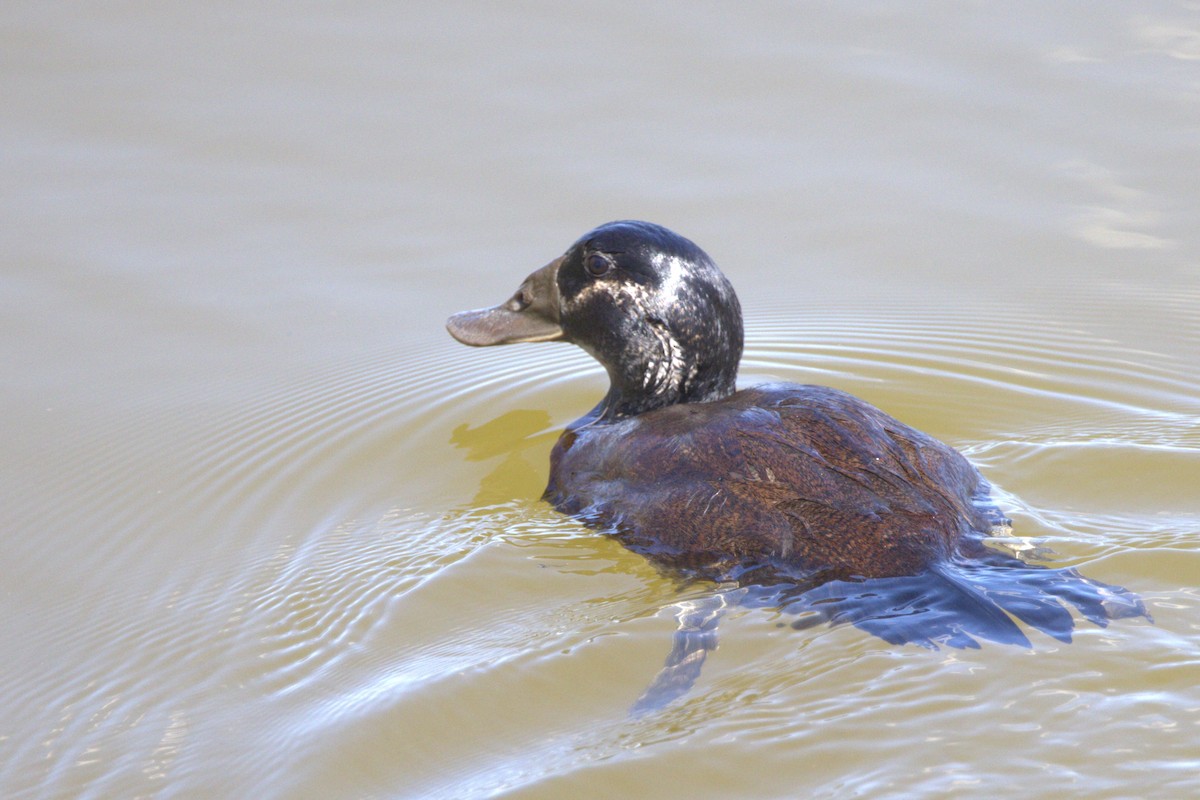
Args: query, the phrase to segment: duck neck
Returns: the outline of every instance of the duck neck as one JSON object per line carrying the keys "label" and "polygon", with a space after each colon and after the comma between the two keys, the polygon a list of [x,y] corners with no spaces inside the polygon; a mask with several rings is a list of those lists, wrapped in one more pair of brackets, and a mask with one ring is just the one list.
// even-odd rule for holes
{"label": "duck neck", "polygon": [[630,326],[613,335],[584,344],[583,348],[604,366],[610,380],[610,387],[604,398],[585,419],[592,421],[616,421],[675,404],[717,401],[734,394],[743,344],[740,309],[730,289],[730,297],[722,307],[722,313],[705,314],[698,311],[670,325],[661,315],[647,314],[641,320],[645,323]]}
{"label": "duck neck", "polygon": [[726,370],[703,369],[694,364],[684,367],[651,363],[640,374],[628,375],[609,370],[610,386],[604,398],[589,416],[597,421],[615,421],[676,404],[718,401],[732,395],[736,389],[736,366]]}

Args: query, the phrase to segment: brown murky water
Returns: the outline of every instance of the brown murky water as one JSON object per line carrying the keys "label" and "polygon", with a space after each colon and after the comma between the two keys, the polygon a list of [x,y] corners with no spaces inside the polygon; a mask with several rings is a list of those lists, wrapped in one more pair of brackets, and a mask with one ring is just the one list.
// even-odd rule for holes
{"label": "brown murky water", "polygon": [[[198,7],[9,2],[0,31],[0,245],[2,620],[0,624],[0,793],[6,797],[803,797],[977,795],[1004,797],[1183,797],[1200,793],[1200,70],[1200,10],[1195,3],[817,5],[750,3],[729,14],[688,4],[378,4],[369,7],[216,3]],[[498,301],[590,226],[618,217],[651,218],[698,240],[726,270],[748,310],[743,383],[775,378],[843,387],[962,449],[986,472],[1020,535],[1095,578],[1140,592],[1155,618],[1081,627],[1069,646],[1032,631],[1032,650],[991,645],[968,651],[892,646],[850,626],[793,631],[777,609],[733,609],[696,687],[681,704],[635,720],[626,713],[669,649],[677,608],[708,590],[679,587],[636,555],[556,515],[538,500],[555,431],[596,402],[604,377],[584,355],[554,344],[470,352],[443,333],[448,312]]]}

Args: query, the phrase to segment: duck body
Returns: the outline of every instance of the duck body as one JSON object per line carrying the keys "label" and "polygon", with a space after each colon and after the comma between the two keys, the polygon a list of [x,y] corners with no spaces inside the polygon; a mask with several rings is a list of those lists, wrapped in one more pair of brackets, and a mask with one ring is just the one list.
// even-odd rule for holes
{"label": "duck body", "polygon": [[658,561],[713,580],[730,580],[761,568],[798,577],[872,578],[916,574],[935,561],[949,558],[976,533],[989,530],[993,521],[976,503],[987,498],[988,484],[960,453],[845,392],[825,387],[779,383],[745,389],[718,401],[672,405],[618,421],[598,422],[585,418],[563,433],[551,454],[550,480],[544,497],[561,511],[612,531],[626,544]]}
{"label": "duck body", "polygon": [[737,391],[736,377],[743,346],[742,310],[731,284],[706,253],[689,240],[651,222],[619,221],[600,226],[581,237],[563,255],[528,276],[511,299],[497,306],[454,314],[446,326],[458,341],[472,346],[561,341],[579,345],[606,369],[610,388],[593,410],[566,428],[553,449],[545,499],[560,511],[613,535],[656,563],[687,575],[756,589],[757,600],[854,624],[891,642],[976,646],[975,637],[1029,645],[1011,616],[1069,642],[1074,621],[1062,604],[1070,604],[1099,626],[1111,617],[1146,615],[1140,599],[1121,588],[1090,580],[1074,570],[1031,565],[986,545],[984,540],[1004,518],[988,501],[989,485],[960,452],[844,392],[821,386],[770,384]]}

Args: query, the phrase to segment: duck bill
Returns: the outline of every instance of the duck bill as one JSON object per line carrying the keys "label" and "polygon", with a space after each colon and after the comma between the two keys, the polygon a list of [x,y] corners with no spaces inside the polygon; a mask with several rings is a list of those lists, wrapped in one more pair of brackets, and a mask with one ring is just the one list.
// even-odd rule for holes
{"label": "duck bill", "polygon": [[493,307],[460,312],[450,317],[446,324],[448,332],[458,341],[464,344],[478,347],[527,342],[555,341],[563,339],[564,333],[560,323],[560,297],[557,284],[557,273],[563,258],[559,258],[527,277],[513,297],[504,303]]}

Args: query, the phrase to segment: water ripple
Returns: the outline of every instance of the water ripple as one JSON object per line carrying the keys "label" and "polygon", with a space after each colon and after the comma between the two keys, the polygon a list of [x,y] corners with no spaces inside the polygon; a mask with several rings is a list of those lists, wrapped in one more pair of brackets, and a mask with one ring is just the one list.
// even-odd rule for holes
{"label": "water ripple", "polygon": [[[182,416],[177,408],[94,431],[93,460],[66,465],[59,479],[88,511],[95,558],[133,565],[155,556],[158,537],[182,524],[205,532],[189,560],[161,561],[164,579],[150,590],[106,586],[107,608],[91,611],[87,640],[72,647],[76,657],[47,680],[15,687],[22,706],[47,705],[54,723],[18,743],[19,759],[44,764],[43,778],[68,784],[119,739],[130,767],[160,776],[178,768],[181,741],[208,740],[246,704],[261,711],[255,742],[310,737],[416,703],[481,683],[460,676],[486,674],[516,681],[512,670],[595,644],[615,623],[655,614],[661,602],[645,562],[621,549],[596,551],[593,537],[538,503],[546,452],[563,423],[591,408],[605,388],[602,370],[571,346],[535,345],[481,351],[458,348],[447,340],[443,347],[403,355],[383,349],[268,391],[236,407]],[[1192,497],[1200,479],[1200,387],[1167,358],[1133,350],[1011,310],[938,312],[803,311],[779,308],[750,314],[743,382],[771,379],[824,382],[848,389],[952,441],[983,467],[1023,533],[1071,547],[1071,564],[1100,563],[1119,582],[1139,573],[1142,552],[1187,550],[1200,525]],[[797,684],[794,675],[767,664],[750,689],[726,675],[687,712],[705,720],[742,695],[771,696]],[[621,586],[547,596],[546,583],[524,585],[530,560],[547,566],[540,579],[625,581]],[[547,766],[619,752],[619,733],[615,727],[591,757],[586,742],[547,751]],[[38,635],[57,648],[69,633],[66,606],[51,610]],[[276,762],[268,751],[235,755],[244,770],[272,779]],[[838,674],[843,665],[828,656],[812,665],[807,681]],[[145,474],[145,504],[119,495],[134,474]],[[213,693],[226,695],[225,713],[199,716]],[[156,473],[158,449],[172,441],[171,463]],[[846,633],[814,633],[794,646],[833,635],[847,648]],[[205,560],[212,551],[242,553],[236,559]],[[813,708],[812,714],[843,714],[846,707]],[[537,777],[513,774],[514,786]],[[868,657],[850,647],[842,658]]]}

